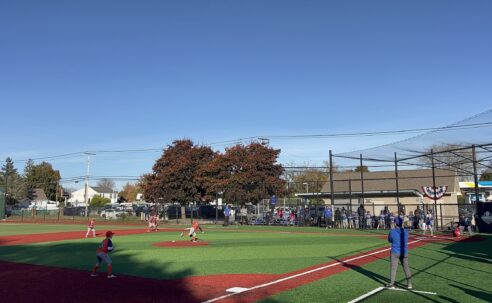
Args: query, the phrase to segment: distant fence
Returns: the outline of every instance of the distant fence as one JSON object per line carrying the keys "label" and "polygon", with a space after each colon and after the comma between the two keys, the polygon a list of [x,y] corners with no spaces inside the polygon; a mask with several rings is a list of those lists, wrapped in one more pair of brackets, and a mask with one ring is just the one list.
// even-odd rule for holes
{"label": "distant fence", "polygon": [[[419,228],[419,221],[423,220],[423,214],[430,210],[434,215],[434,225],[441,230],[449,230],[454,223],[458,222],[461,215],[470,218],[477,210],[475,204],[438,204],[436,210],[434,204],[409,204],[405,205],[391,204],[365,204],[363,214],[359,213],[358,205],[350,204],[334,204],[331,218],[325,218],[324,211],[327,205],[306,203],[303,199],[280,199],[273,206],[270,200],[264,200],[257,204],[231,205],[232,212],[228,224],[267,225],[306,226],[330,227],[335,228],[389,228],[394,217],[398,215],[398,209],[403,214],[406,227]],[[152,214],[158,215],[160,222],[179,223],[188,223],[196,219],[212,223],[223,222],[225,205],[217,208],[213,205],[188,206],[184,207],[178,204],[158,205],[125,210],[109,208],[101,208],[89,207],[88,212],[88,217],[115,223],[146,224]],[[19,209],[8,212],[8,219],[12,221],[57,222],[86,222],[85,207],[68,207],[55,210],[39,209]],[[347,225],[343,224],[346,219]]]}

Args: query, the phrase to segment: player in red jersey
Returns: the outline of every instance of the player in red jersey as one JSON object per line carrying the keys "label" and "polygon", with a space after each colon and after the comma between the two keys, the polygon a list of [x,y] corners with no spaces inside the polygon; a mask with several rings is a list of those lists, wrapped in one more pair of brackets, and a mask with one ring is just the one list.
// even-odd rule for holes
{"label": "player in red jersey", "polygon": [[97,271],[102,262],[107,263],[107,278],[115,278],[116,276],[112,274],[112,261],[108,254],[112,252],[113,248],[112,237],[115,234],[111,231],[106,231],[106,238],[102,241],[100,245],[96,251],[97,262],[94,267],[91,274],[92,277],[97,276]]}
{"label": "player in red jersey", "polygon": [[157,215],[152,215],[149,220],[149,224],[147,232],[153,231],[157,231],[158,230],[157,227]]}
{"label": "player in red jersey", "polygon": [[89,235],[91,231],[92,231],[94,239],[96,237],[95,224],[95,219],[91,219],[89,222],[87,232],[85,236],[86,239]]}
{"label": "player in red jersey", "polygon": [[[197,229],[198,230],[200,230],[203,235],[204,232],[197,221],[195,220],[194,219],[192,227],[183,229],[185,230],[189,230],[188,236],[189,235],[190,239],[191,237],[190,241],[195,242],[198,240],[196,236]],[[184,236],[184,232],[183,232],[179,235],[182,237]]]}

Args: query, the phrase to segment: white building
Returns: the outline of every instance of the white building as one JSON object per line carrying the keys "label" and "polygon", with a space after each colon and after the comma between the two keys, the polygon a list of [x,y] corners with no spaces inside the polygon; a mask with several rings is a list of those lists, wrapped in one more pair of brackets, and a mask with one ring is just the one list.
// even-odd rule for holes
{"label": "white building", "polygon": [[[89,205],[93,197],[97,195],[106,198],[110,199],[112,201],[109,203],[116,203],[118,198],[118,193],[110,188],[93,186],[88,186],[87,193]],[[85,187],[78,190],[71,193],[70,199],[66,200],[74,206],[85,206],[84,199],[85,191]]]}

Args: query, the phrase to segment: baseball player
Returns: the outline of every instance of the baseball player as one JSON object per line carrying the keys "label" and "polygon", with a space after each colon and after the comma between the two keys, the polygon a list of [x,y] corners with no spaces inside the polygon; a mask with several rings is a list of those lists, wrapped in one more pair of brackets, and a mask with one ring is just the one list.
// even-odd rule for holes
{"label": "baseball player", "polygon": [[158,230],[157,227],[157,215],[152,215],[149,220],[149,224],[147,232],[149,232],[153,230],[153,231],[157,231]]}
{"label": "baseball player", "polygon": [[91,231],[92,231],[94,239],[96,237],[95,224],[95,219],[91,219],[89,222],[87,232],[85,236],[86,239],[89,235]]}
{"label": "baseball player", "polygon": [[100,245],[96,251],[97,262],[94,267],[92,271],[91,276],[93,277],[97,276],[97,271],[102,262],[107,263],[107,278],[115,278],[116,276],[112,274],[112,261],[108,254],[113,251],[112,236],[115,234],[111,231],[106,231],[106,238],[102,241]]}
{"label": "baseball player", "polygon": [[[188,236],[189,235],[190,239],[191,237],[190,241],[195,242],[197,241],[196,232],[198,230],[200,230],[203,235],[204,232],[200,226],[199,225],[198,221],[194,220],[191,228],[186,228],[183,230],[189,230]],[[184,236],[184,232],[183,232],[179,235],[182,237]]]}

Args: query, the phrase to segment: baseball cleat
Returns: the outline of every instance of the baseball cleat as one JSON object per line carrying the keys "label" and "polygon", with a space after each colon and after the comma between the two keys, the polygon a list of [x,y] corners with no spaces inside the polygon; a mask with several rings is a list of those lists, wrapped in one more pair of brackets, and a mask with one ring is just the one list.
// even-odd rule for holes
{"label": "baseball cleat", "polygon": [[110,274],[112,275],[108,275],[107,278],[116,278],[116,275]]}

